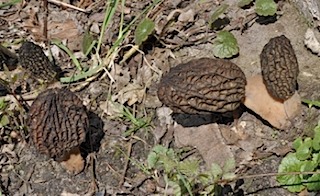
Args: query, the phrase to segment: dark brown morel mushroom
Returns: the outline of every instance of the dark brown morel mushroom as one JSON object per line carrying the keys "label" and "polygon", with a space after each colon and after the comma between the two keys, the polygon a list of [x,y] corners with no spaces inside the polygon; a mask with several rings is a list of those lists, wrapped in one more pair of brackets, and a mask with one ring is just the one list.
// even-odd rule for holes
{"label": "dark brown morel mushroom", "polygon": [[[81,100],[72,92],[66,89],[59,89],[50,89],[43,92],[36,98],[32,105],[28,114],[27,124],[31,132],[31,137],[37,149],[42,153],[47,155],[55,160],[62,161],[69,159],[71,153],[76,153],[82,158],[78,149],[81,143],[84,142],[86,133],[89,125],[89,122],[85,107],[83,105]],[[71,170],[76,170],[76,172],[80,172],[83,168],[82,166],[71,166]],[[84,166],[83,158],[81,164]]]}
{"label": "dark brown morel mushroom", "polygon": [[30,72],[34,78],[40,79],[49,82],[55,80],[57,76],[57,71],[55,68],[44,53],[41,47],[31,42],[28,42],[28,41],[23,43],[19,50],[19,60],[22,67]]}
{"label": "dark brown morel mushroom", "polygon": [[232,111],[238,108],[245,95],[245,91],[246,79],[244,74],[238,66],[228,60],[204,58],[193,60],[186,63],[178,65],[170,70],[170,72],[163,76],[160,82],[158,90],[158,96],[161,102],[172,109],[174,113],[199,114],[205,114],[211,112],[218,112],[220,113]]}
{"label": "dark brown morel mushroom", "polygon": [[282,35],[271,39],[264,47],[261,53],[260,57],[263,80],[266,86],[269,93],[275,98],[281,100],[286,100],[291,97],[294,93],[296,89],[299,70],[297,59],[294,51],[289,39]]}
{"label": "dark brown morel mushroom", "polygon": [[4,64],[8,69],[9,71],[13,70],[17,67],[18,59],[17,55],[13,53],[8,49],[5,47],[0,45],[0,71],[4,70]]}

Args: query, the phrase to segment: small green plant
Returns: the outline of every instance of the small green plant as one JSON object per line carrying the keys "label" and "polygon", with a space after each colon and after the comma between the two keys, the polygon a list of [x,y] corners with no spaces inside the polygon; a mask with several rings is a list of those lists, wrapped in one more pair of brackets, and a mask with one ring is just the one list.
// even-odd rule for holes
{"label": "small green plant", "polygon": [[212,26],[212,22],[213,24],[220,16],[222,14],[226,11],[229,6],[230,5],[225,4],[221,4],[221,5],[217,7],[217,8],[213,13],[210,18],[209,25],[210,26]]}
{"label": "small green plant", "polygon": [[4,8],[5,7],[17,4],[23,1],[21,0],[10,0],[12,1],[8,1],[4,3],[0,4],[0,9]]}
{"label": "small green plant", "polygon": [[[152,176],[157,180],[158,176],[162,176],[166,184],[166,188],[172,187],[174,191],[174,195],[182,195],[186,194],[191,195],[214,195],[215,193],[218,182],[224,180],[231,180],[236,176],[233,172],[235,168],[235,160],[228,160],[222,169],[218,164],[213,164],[210,170],[204,172],[200,172],[199,167],[199,160],[180,160],[180,153],[175,152],[172,148],[167,148],[160,145],[156,145],[151,151],[148,156],[147,161],[147,168],[150,172],[148,173],[163,172],[159,175]],[[196,187],[202,187],[200,189]]]}
{"label": "small green plant", "polygon": [[8,105],[8,104],[3,97],[2,99],[1,97],[0,102],[0,128],[4,127],[10,123],[9,120],[9,118],[7,112],[5,111]]}
{"label": "small green plant", "polygon": [[132,126],[131,128],[123,133],[123,136],[126,137],[130,136],[131,134],[136,132],[137,131],[141,129],[147,128],[151,126],[151,118],[138,117],[138,118],[130,111],[131,110],[124,106],[121,108],[123,109],[121,113],[122,114],[122,118],[131,122]]}
{"label": "small green plant", "polygon": [[[280,165],[279,164],[278,173],[285,173],[277,177],[278,182],[290,191],[293,192],[300,192],[305,189],[312,191],[320,191],[320,120],[318,124],[314,129],[314,138],[308,137],[303,139],[300,137],[296,139],[293,143],[294,152],[290,153],[283,158]],[[298,173],[295,175],[289,173],[296,172]]]}
{"label": "small green plant", "polygon": [[[274,0],[255,0],[255,9],[256,13],[261,16],[272,16],[276,13],[277,9],[277,5]],[[239,7],[244,7],[250,5],[254,0],[240,0],[238,4]]]}
{"label": "small green plant", "polygon": [[148,36],[152,33],[155,27],[155,23],[150,19],[149,18],[145,18],[139,23],[135,31],[135,41],[136,45],[141,45],[146,39],[147,41]]}
{"label": "small green plant", "polygon": [[[108,70],[114,62],[115,57],[118,55],[119,49],[124,43],[124,41],[130,34],[132,26],[136,24],[138,20],[142,18],[147,12],[151,10],[159,4],[163,0],[153,0],[152,3],[143,10],[137,15],[127,25],[124,21],[124,15],[123,11],[121,12],[120,25],[117,39],[112,45],[105,56],[101,57],[100,55],[104,34],[107,28],[111,23],[120,2],[123,8],[126,0],[111,0],[113,1],[108,1],[105,12],[105,17],[101,28],[99,37],[97,41],[91,39],[90,36],[83,41],[83,50],[87,56],[95,49],[95,55],[98,60],[96,63],[87,70],[81,72],[69,77],[64,77],[60,78],[60,82],[64,83],[75,82],[84,79],[88,78],[93,77],[102,71],[108,72]],[[142,25],[142,29],[144,32],[141,37],[139,36],[142,40],[147,39],[147,36],[151,34],[150,30],[153,30],[152,25],[149,20],[146,26]],[[80,64],[76,66],[79,70]]]}
{"label": "small green plant", "polygon": [[216,57],[221,58],[229,58],[239,53],[239,49],[237,41],[233,34],[227,31],[220,31],[217,35],[216,39],[214,40],[213,47],[213,52]]}
{"label": "small green plant", "polygon": [[308,104],[309,108],[314,107],[312,106],[320,107],[320,101],[316,101],[303,99],[302,102]]}

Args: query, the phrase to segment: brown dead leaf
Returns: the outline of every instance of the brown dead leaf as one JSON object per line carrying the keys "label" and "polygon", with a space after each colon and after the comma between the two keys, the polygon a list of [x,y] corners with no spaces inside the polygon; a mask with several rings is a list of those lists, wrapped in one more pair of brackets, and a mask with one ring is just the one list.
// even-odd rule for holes
{"label": "brown dead leaf", "polygon": [[186,128],[178,124],[175,124],[174,129],[174,133],[175,141],[178,147],[192,146],[198,149],[204,160],[208,169],[211,167],[212,163],[216,163],[222,166],[229,159],[234,158],[234,157],[229,146],[225,144],[223,137],[221,135],[218,124],[214,123],[214,124],[203,125],[198,127],[190,127]]}
{"label": "brown dead leaf", "polygon": [[48,34],[50,39],[57,39],[61,40],[68,39],[68,40],[72,39],[79,39],[79,37],[78,37],[80,33],[78,31],[76,23],[71,19],[69,19],[62,22],[49,22],[48,25],[48,30],[49,30]]}
{"label": "brown dead leaf", "polygon": [[136,83],[129,83],[128,85],[119,91],[116,95],[112,96],[112,100],[115,101],[117,100],[118,101],[122,104],[126,103],[130,106],[136,103],[141,103],[145,94],[145,88],[140,85]]}
{"label": "brown dead leaf", "polygon": [[179,15],[178,20],[182,22],[192,22],[194,21],[194,17],[195,15],[194,10],[190,9],[188,11],[184,12],[183,12]]}
{"label": "brown dead leaf", "polygon": [[283,103],[272,98],[267,91],[262,79],[262,75],[257,75],[251,77],[247,79],[246,93],[246,97],[244,103],[244,105],[253,111],[267,121],[273,126],[279,129],[284,129],[288,128],[291,124],[290,120],[298,114],[299,114],[301,107],[301,101],[299,95],[296,93],[289,99]]}
{"label": "brown dead leaf", "polygon": [[119,65],[120,64],[114,64],[111,68],[110,75],[115,81],[114,85],[115,84],[117,88],[121,89],[126,86],[129,82],[131,78],[130,76],[130,72],[128,67],[124,67]]}

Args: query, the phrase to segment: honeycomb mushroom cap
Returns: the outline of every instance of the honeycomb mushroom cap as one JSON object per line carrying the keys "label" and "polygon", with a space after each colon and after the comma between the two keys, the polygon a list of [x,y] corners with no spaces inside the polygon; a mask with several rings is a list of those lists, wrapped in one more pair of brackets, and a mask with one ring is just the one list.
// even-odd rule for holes
{"label": "honeycomb mushroom cap", "polygon": [[50,157],[57,159],[61,158],[73,148],[78,146],[85,141],[85,137],[89,122],[85,107],[83,106],[82,102],[77,96],[67,89],[59,89],[50,89],[43,92],[36,98],[32,105],[28,114],[27,124],[31,132],[31,137],[37,149]]}
{"label": "honeycomb mushroom cap", "polygon": [[271,39],[264,47],[260,55],[261,67],[264,82],[266,86],[269,93],[275,98],[281,100],[286,100],[291,97],[294,93],[296,89],[297,83],[297,78],[299,73],[299,69],[297,59],[294,51],[289,39],[282,35]]}
{"label": "honeycomb mushroom cap", "polygon": [[31,42],[28,42],[28,41],[23,43],[19,50],[19,61],[22,67],[30,72],[34,78],[41,79],[47,81],[51,81],[55,79],[56,79],[57,74],[56,70],[47,57],[44,53],[41,47]]}
{"label": "honeycomb mushroom cap", "polygon": [[161,79],[158,90],[158,96],[161,102],[172,109],[174,113],[201,114],[212,112],[218,112],[220,113],[232,111],[238,108],[245,95],[245,91],[246,79],[244,74],[240,68],[235,64],[227,60],[204,58],[192,60],[184,64],[181,64],[173,68]]}

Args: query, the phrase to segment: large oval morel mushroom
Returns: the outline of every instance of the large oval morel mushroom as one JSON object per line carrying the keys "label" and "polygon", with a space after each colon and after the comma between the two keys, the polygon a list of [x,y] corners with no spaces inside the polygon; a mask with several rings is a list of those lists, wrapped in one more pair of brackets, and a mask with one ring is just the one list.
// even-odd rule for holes
{"label": "large oval morel mushroom", "polygon": [[230,61],[221,59],[200,58],[178,65],[170,70],[166,75],[164,75],[160,82],[158,90],[158,96],[161,102],[172,109],[174,113],[199,114],[206,114],[212,112],[224,113],[225,112],[233,111],[238,108],[245,95],[246,78],[242,70],[235,64]]}
{"label": "large oval morel mushroom", "polygon": [[37,149],[42,153],[58,161],[64,161],[66,169],[75,173],[79,173],[84,167],[84,161],[80,154],[79,145],[84,142],[89,123],[88,117],[86,111],[86,109],[79,98],[75,94],[68,90],[55,88],[56,89],[49,89],[39,94],[39,95],[34,101],[28,114],[27,124],[31,132],[31,137]]}
{"label": "large oval morel mushroom", "polygon": [[57,76],[57,71],[53,65],[44,53],[41,47],[31,42],[27,41],[22,44],[22,45],[19,50],[19,61],[22,67],[30,72],[34,78],[40,79],[49,82],[55,80]]}
{"label": "large oval morel mushroom", "polygon": [[276,37],[272,38],[264,47],[260,55],[261,67],[263,79],[269,93],[275,98],[284,101],[291,97],[295,92],[297,84],[297,80],[299,69],[297,59],[294,51],[289,39],[283,35]]}

